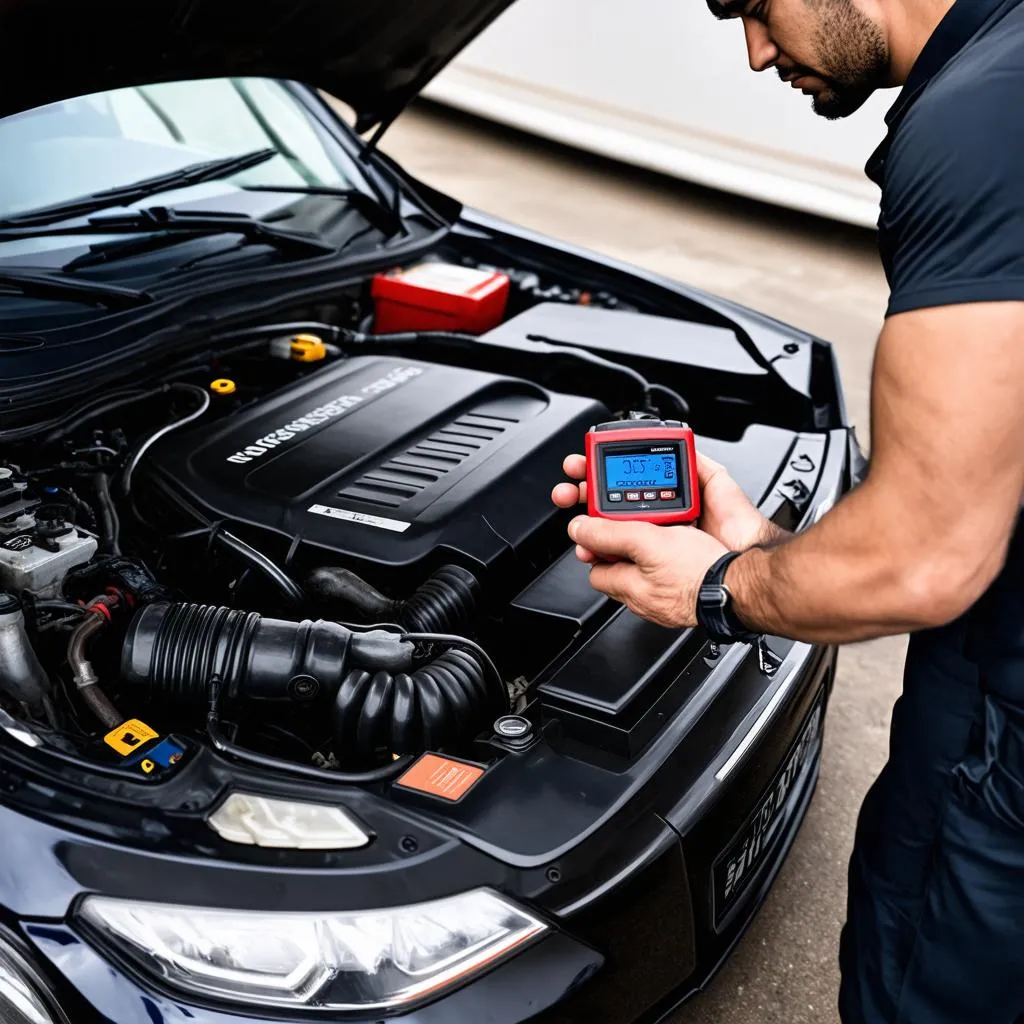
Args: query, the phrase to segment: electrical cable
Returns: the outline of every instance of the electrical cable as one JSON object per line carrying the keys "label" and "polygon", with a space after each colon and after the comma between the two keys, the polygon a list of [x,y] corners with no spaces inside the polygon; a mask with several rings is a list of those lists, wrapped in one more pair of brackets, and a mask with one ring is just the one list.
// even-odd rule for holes
{"label": "electrical cable", "polygon": [[302,605],[306,600],[306,595],[294,580],[280,569],[266,556],[226,530],[214,528],[212,531],[212,539],[216,542],[221,542],[226,547],[245,558],[257,569],[273,581],[292,602]]}
{"label": "electrical cable", "polygon": [[667,386],[649,382],[643,374],[628,366],[603,357],[584,348],[541,335],[528,335],[526,340],[536,345],[547,345],[548,349],[536,351],[509,346],[472,335],[454,332],[428,331],[372,335],[345,329],[338,329],[342,342],[373,349],[396,349],[404,354],[415,355],[415,349],[431,343],[483,353],[489,349],[494,353],[504,353],[507,357],[528,360],[532,356],[564,358],[629,379],[637,389],[648,411],[658,411],[652,395],[657,392],[671,398],[683,420],[689,416],[689,404],[676,392]]}
{"label": "electrical cable", "polygon": [[238,746],[227,739],[220,730],[220,721],[218,712],[221,681],[215,675],[209,682],[209,708],[206,721],[206,731],[211,744],[217,751],[254,766],[278,772],[285,772],[325,782],[358,785],[387,781],[401,773],[415,761],[415,755],[404,755],[381,767],[363,772],[343,772],[302,765],[250,751]]}
{"label": "electrical cable", "polygon": [[679,393],[665,385],[658,383],[653,383],[649,385],[649,394],[660,393],[665,395],[675,404],[677,412],[681,420],[685,422],[689,419],[690,413],[690,408],[689,404]]}
{"label": "electrical cable", "polygon": [[120,527],[119,517],[111,497],[109,485],[110,480],[108,474],[104,472],[98,472],[93,475],[93,480],[100,509],[100,519],[102,546],[105,552],[117,556],[121,554],[119,541]]}
{"label": "electrical cable", "polygon": [[[62,437],[66,432],[65,424],[72,423],[71,429],[79,425],[79,417],[85,417],[83,422],[110,409],[139,400],[152,394],[136,387],[107,393],[101,397],[91,399],[65,414],[42,422],[0,431],[0,443],[13,443],[33,438],[45,429],[55,433],[55,439]],[[43,439],[44,444],[51,440],[49,436]]]}
{"label": "electrical cable", "polygon": [[209,340],[213,342],[226,341],[241,337],[251,338],[255,340],[262,337],[275,337],[283,335],[311,332],[315,332],[329,335],[332,341],[337,341],[343,332],[343,328],[317,321],[298,321],[294,322],[264,325],[259,327],[250,327],[221,332],[211,335]]}
{"label": "electrical cable", "polygon": [[[212,523],[188,503],[181,501],[179,496],[174,491],[168,490],[164,492],[183,512],[201,523],[201,527],[171,536],[166,539],[186,539],[205,535],[209,536],[209,546],[219,543],[246,559],[251,565],[265,575],[285,594],[289,601],[297,605],[305,604],[307,597],[303,589],[287,574],[265,555],[225,529],[221,522]],[[145,522],[133,503],[132,507],[136,517]]]}
{"label": "electrical cable", "polygon": [[147,451],[164,436],[198,419],[208,410],[211,401],[209,392],[195,385],[184,383],[168,384],[168,390],[184,390],[198,397],[200,401],[199,407],[188,414],[164,426],[148,436],[128,460],[122,472],[121,487],[123,495],[127,496],[130,491],[132,475]]}
{"label": "electrical cable", "polygon": [[509,706],[509,695],[502,677],[493,660],[480,645],[464,637],[448,634],[423,632],[425,633],[402,633],[402,639],[416,643],[443,643],[450,647],[462,647],[472,652],[481,660],[494,684],[492,688],[496,708],[502,713],[507,713]]}

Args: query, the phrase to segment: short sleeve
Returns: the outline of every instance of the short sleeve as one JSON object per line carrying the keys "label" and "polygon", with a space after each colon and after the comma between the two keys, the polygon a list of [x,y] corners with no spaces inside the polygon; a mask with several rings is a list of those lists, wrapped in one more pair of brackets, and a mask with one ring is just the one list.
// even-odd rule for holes
{"label": "short sleeve", "polygon": [[942,90],[923,96],[900,128],[890,153],[883,194],[882,224],[890,239],[891,262],[889,315],[923,308],[974,302],[1024,300],[1024,102],[1024,76],[1013,75],[1014,81],[992,82],[950,92]]}

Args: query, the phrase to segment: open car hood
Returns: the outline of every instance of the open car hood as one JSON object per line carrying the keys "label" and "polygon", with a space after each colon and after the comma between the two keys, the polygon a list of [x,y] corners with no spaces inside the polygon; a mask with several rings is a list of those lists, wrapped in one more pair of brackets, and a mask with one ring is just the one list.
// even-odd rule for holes
{"label": "open car hood", "polygon": [[392,121],[416,94],[470,41],[511,4],[512,0],[258,0],[131,0],[0,0],[0,117],[59,100],[117,88],[166,81],[232,76],[265,76],[299,80],[330,93],[354,109],[359,132]]}

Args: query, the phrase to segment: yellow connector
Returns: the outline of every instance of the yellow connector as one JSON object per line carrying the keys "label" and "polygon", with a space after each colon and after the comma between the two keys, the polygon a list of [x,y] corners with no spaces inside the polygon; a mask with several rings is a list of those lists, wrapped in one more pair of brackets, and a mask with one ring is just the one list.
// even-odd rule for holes
{"label": "yellow connector", "polygon": [[211,391],[219,395],[230,395],[235,393],[237,389],[237,385],[233,380],[222,378],[213,381],[209,386]]}

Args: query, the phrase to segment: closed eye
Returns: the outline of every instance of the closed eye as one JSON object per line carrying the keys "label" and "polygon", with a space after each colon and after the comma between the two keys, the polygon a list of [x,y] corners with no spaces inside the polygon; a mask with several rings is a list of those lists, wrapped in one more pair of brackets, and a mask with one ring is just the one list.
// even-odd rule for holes
{"label": "closed eye", "polygon": [[768,8],[769,0],[760,0],[753,5],[746,15],[763,24],[767,24]]}

